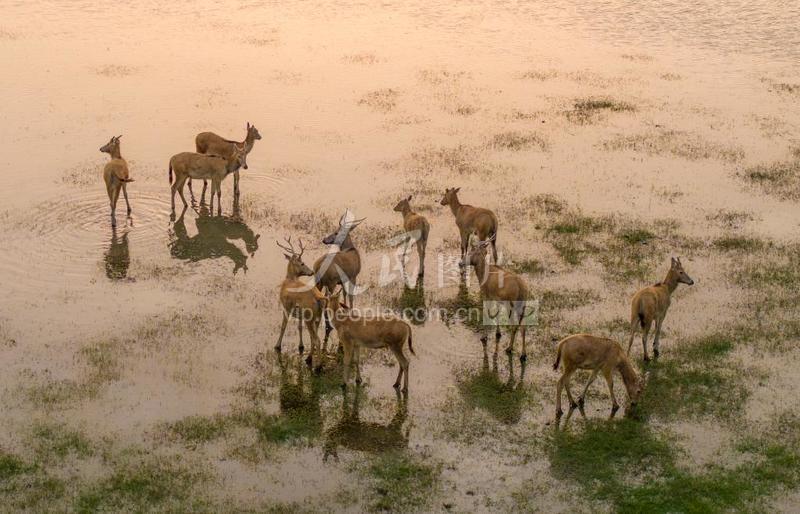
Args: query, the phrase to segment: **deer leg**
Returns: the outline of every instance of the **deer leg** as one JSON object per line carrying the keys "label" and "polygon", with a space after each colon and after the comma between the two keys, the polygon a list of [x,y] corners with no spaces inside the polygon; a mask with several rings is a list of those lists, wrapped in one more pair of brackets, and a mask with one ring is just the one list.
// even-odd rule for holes
{"label": "deer leg", "polygon": [[352,359],[353,349],[353,345],[348,339],[340,337],[340,342],[344,349],[343,370],[343,378],[342,387],[345,391],[349,381],[350,367]]}
{"label": "deer leg", "polygon": [[599,371],[599,367],[598,369],[593,370],[589,378],[581,395],[578,400],[578,405],[584,405],[585,401],[585,398],[589,388],[595,379]]}
{"label": "deer leg", "polygon": [[274,349],[279,352],[281,351],[282,341],[288,320],[288,316],[285,310],[283,312],[283,318],[280,330],[279,337]]}
{"label": "deer leg", "polygon": [[[304,350],[303,338],[302,335],[303,320],[302,313],[298,320],[298,324],[299,338],[300,342],[299,343],[299,353],[302,354]],[[313,349],[312,347],[312,351],[313,353]]]}
{"label": "deer leg", "polygon": [[516,335],[517,333],[517,328],[519,328],[515,325],[512,325],[509,344],[506,349],[506,353],[510,355],[513,353],[514,344]]}
{"label": "deer leg", "polygon": [[[120,189],[120,185],[116,182],[112,187],[114,188],[112,193],[113,197],[111,200],[111,211],[112,227],[116,227],[116,220],[115,213],[116,205],[118,200]],[[116,179],[111,179],[114,180]]]}
{"label": "deer leg", "polygon": [[653,322],[649,321],[643,324],[642,329],[642,337],[643,353],[644,357],[643,358],[646,363],[650,360],[647,349],[647,340],[650,328]]}
{"label": "deer leg", "polygon": [[221,207],[221,181],[217,181],[217,200],[218,214],[220,215],[222,214]]}
{"label": "deer leg", "polygon": [[419,239],[416,244],[417,244],[417,249],[419,260],[419,267],[418,276],[420,277],[424,276],[424,266],[426,247],[426,241],[422,239]]}
{"label": "deer leg", "polygon": [[188,207],[188,204],[185,198],[183,190],[184,185],[187,179],[187,177],[183,176],[180,180],[176,180],[175,186],[185,207]]}
{"label": "deer leg", "polygon": [[663,323],[664,317],[660,317],[662,318],[656,320],[654,340],[653,341],[653,354],[654,358],[658,358],[659,356],[660,335],[661,329]]}
{"label": "deer leg", "polygon": [[[315,324],[313,319],[306,320],[306,327],[310,334],[311,342],[311,349],[312,363],[311,361],[312,369],[316,372],[321,371],[323,363],[323,358],[320,352],[320,344]],[[317,363],[316,368],[314,365],[314,355],[317,355]]]}
{"label": "deer leg", "polygon": [[575,401],[571,392],[571,377],[575,370],[570,368],[567,372],[565,369],[564,378],[564,384],[567,395],[570,402],[570,409],[574,408],[578,406],[577,402]]}
{"label": "deer leg", "polygon": [[562,392],[564,385],[566,373],[564,373],[559,379],[557,383],[556,408],[556,420],[560,419],[563,414],[563,411],[561,407],[561,400]]}
{"label": "deer leg", "polygon": [[520,327],[522,339],[522,352],[520,356],[520,360],[523,364],[527,359],[526,340],[526,326],[520,322]]}
{"label": "deer leg", "polygon": [[238,170],[234,172],[234,194],[235,196],[239,196],[240,192],[239,186],[240,174],[239,170]]}
{"label": "deer leg", "polygon": [[399,368],[397,379],[393,385],[394,389],[400,389],[401,379],[403,377],[403,387],[402,392],[407,393],[408,391],[408,374],[409,362],[403,353],[402,346],[395,347],[393,345],[391,348],[398,362]]}
{"label": "deer leg", "polygon": [[627,352],[629,356],[632,345],[633,344],[636,331],[636,326],[638,322],[638,318],[634,317],[631,321],[630,334],[628,347]]}
{"label": "deer leg", "polygon": [[356,372],[356,384],[359,385],[362,383],[362,378],[360,372],[360,345],[355,345],[353,351],[355,368]]}
{"label": "deer leg", "polygon": [[203,187],[201,191],[201,197],[200,202],[202,205],[205,201],[205,196],[207,189],[208,182],[205,178],[203,181]]}
{"label": "deer leg", "polygon": [[194,198],[194,194],[192,188],[192,181],[190,178],[188,181],[188,187],[190,192],[190,196],[191,194],[192,198]]}
{"label": "deer leg", "polygon": [[498,263],[498,258],[496,246],[496,241],[492,239],[491,243],[492,247],[493,258],[493,262],[496,266]]}
{"label": "deer leg", "polygon": [[127,208],[127,214],[130,215],[132,211],[129,201],[127,193],[127,190],[126,183],[122,183],[122,189]]}
{"label": "deer leg", "polygon": [[607,383],[609,391],[612,401],[612,408],[610,418],[613,418],[619,408],[619,405],[616,399],[613,389],[613,374],[611,369],[604,369],[603,371],[604,377]]}

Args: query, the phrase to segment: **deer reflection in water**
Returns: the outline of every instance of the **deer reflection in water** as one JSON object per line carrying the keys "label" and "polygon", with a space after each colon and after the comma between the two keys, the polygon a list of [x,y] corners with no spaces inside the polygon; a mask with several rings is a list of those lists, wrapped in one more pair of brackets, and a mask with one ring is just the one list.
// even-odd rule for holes
{"label": "deer reflection in water", "polygon": [[112,236],[107,249],[104,255],[105,272],[108,279],[113,280],[119,280],[126,279],[130,263],[129,243],[127,230],[119,237],[116,228],[112,228]]}
{"label": "deer reflection in water", "polygon": [[479,371],[468,371],[460,373],[457,378],[458,389],[466,402],[472,406],[482,408],[499,421],[505,424],[514,424],[520,421],[524,405],[528,398],[528,392],[524,384],[524,377],[526,369],[525,362],[521,363],[519,377],[515,379],[514,370],[514,358],[508,353],[508,380],[501,381],[498,366],[498,351],[493,352],[492,365],[490,369],[488,353],[484,346],[482,366]]}
{"label": "deer reflection in water", "polygon": [[[204,207],[194,209],[197,215],[195,222],[197,234],[189,237],[185,222],[186,207],[174,223],[170,232],[170,238],[169,247],[171,255],[175,258],[192,262],[223,257],[228,257],[234,264],[233,274],[242,269],[246,272],[248,268],[246,264],[248,257],[253,257],[258,247],[259,234],[255,234],[252,230],[236,216],[210,215],[208,210]],[[243,239],[247,254],[230,240]]]}
{"label": "deer reflection in water", "polygon": [[359,414],[359,408],[361,387],[357,387],[351,407],[348,401],[348,395],[343,395],[342,414],[338,422],[326,431],[326,437],[323,449],[323,461],[327,461],[331,455],[338,461],[338,447],[342,446],[348,449],[352,450],[375,453],[407,448],[411,427],[410,423],[404,430],[403,426],[408,416],[408,408],[407,401],[398,391],[396,397],[396,412],[389,422],[385,424],[361,421]]}

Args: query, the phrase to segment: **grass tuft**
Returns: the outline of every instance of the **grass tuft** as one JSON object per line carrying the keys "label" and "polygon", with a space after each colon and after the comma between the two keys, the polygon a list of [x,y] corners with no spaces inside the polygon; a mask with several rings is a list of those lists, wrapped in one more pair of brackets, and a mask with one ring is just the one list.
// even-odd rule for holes
{"label": "grass tuft", "polygon": [[401,452],[388,452],[375,457],[369,465],[366,471],[370,481],[370,489],[373,500],[369,507],[371,511],[405,512],[423,509],[429,504],[431,498],[437,487],[441,470],[439,465],[425,462],[420,458]]}

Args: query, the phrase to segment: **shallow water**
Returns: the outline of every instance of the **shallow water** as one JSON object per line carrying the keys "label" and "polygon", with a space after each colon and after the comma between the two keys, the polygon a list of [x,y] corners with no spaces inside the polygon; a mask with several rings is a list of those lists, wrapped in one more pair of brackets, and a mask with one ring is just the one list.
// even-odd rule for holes
{"label": "shallow water", "polygon": [[[212,494],[241,507],[269,502],[323,502],[349,486],[349,466],[387,448],[406,449],[443,465],[444,491],[431,510],[448,503],[457,510],[511,509],[509,494],[529,481],[558,488],[544,459],[518,447],[545,427],[553,411],[552,342],[570,328],[610,326],[628,315],[628,299],[637,286],[661,279],[668,259],[650,267],[646,279],[618,279],[594,259],[570,267],[553,248],[546,225],[519,209],[534,194],[553,194],[584,214],[642,221],[678,220],[680,235],[700,240],[686,266],[699,284],[676,292],[662,349],[735,319],[739,290],[730,283],[728,258],[709,251],[708,240],[730,232],[795,242],[799,205],[748,187],[735,174],[748,166],[786,159],[800,143],[800,79],[795,62],[800,56],[800,7],[791,2],[550,2],[416,2],[378,6],[342,1],[296,4],[265,2],[52,2],[6,2],[0,9],[0,59],[14,69],[0,79],[6,99],[0,126],[1,162],[11,186],[0,190],[0,332],[4,421],[0,445],[17,450],[30,418],[55,417],[126,445],[149,445],[202,458],[225,484]],[[229,439],[187,449],[153,435],[184,417],[251,409],[291,425],[297,413],[280,402],[288,384],[271,349],[280,325],[277,294],[286,264],[274,242],[290,235],[308,242],[307,265],[326,250],[321,243],[346,207],[367,220],[353,235],[363,254],[360,306],[426,305],[431,311],[458,299],[458,284],[438,268],[457,253],[457,234],[450,211],[438,204],[445,187],[461,186],[461,201],[494,209],[500,219],[499,250],[511,260],[538,259],[545,272],[525,275],[534,295],[567,290],[590,299],[574,307],[541,307],[557,321],[528,335],[530,358],[522,378],[519,361],[483,353],[477,334],[460,322],[432,320],[415,327],[409,401],[400,407],[391,388],[396,372],[392,357],[374,351],[365,356],[366,389],[356,418],[338,391],[335,362],[326,372],[321,392],[303,384],[298,393],[315,413],[302,444],[271,443],[265,451],[252,441],[252,427],[237,425]],[[223,215],[218,217],[197,204],[171,219],[166,166],[170,155],[192,149],[194,134],[208,129],[240,141],[249,121],[262,133],[242,172],[240,205],[234,209],[231,179],[223,185]],[[425,279],[417,295],[409,297],[398,274],[385,285],[384,260],[393,263],[387,240],[401,230],[401,217],[391,209],[399,199],[413,193],[412,206],[432,221]],[[31,397],[30,388],[60,380],[93,381],[80,349],[99,341],[113,341],[119,372],[76,400],[44,405]],[[96,149],[117,133],[135,181],[128,186],[133,212],[127,220],[120,199],[117,230],[112,230],[101,176],[106,157]],[[709,461],[719,445],[708,425],[679,421],[676,427]],[[583,114],[576,112],[576,100],[609,96],[634,108]],[[782,390],[797,382],[796,372],[761,356],[761,363]],[[602,386],[592,387],[587,417],[605,417],[609,400]],[[711,220],[721,209],[747,214],[735,230]],[[571,510],[582,503],[545,492],[546,510]],[[297,329],[290,323],[284,343],[286,360],[296,366]],[[506,143],[508,133],[536,134],[532,143]],[[684,246],[663,236],[663,256]],[[764,415],[778,408],[758,401],[753,410]],[[359,511],[361,499],[330,504]],[[340,462],[319,465],[335,449]],[[625,330],[603,329],[622,340]],[[307,373],[297,365],[293,381]]]}

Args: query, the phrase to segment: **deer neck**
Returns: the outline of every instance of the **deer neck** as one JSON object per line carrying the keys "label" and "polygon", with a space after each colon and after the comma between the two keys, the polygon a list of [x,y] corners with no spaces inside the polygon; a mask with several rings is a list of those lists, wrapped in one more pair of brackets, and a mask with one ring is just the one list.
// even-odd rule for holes
{"label": "deer neck", "polygon": [[342,251],[355,250],[355,246],[353,244],[350,234],[348,233],[343,241],[340,246],[340,251]]}
{"label": "deer neck", "polygon": [[413,213],[410,207],[411,206],[405,206],[401,212],[402,215],[404,219],[406,218]]}
{"label": "deer neck", "polygon": [[676,272],[672,269],[670,269],[665,278],[663,283],[667,288],[670,295],[677,288],[678,282],[678,276]]}
{"label": "deer neck", "polygon": [[474,266],[477,277],[479,281],[479,284],[481,288],[486,284],[488,276],[488,268],[484,258],[479,260]]}
{"label": "deer neck", "polygon": [[629,395],[629,397],[633,387],[638,379],[638,377],[634,369],[631,364],[627,359],[622,359],[618,365],[619,370]]}
{"label": "deer neck", "polygon": [[226,172],[229,174],[235,172],[239,169],[241,165],[238,159],[231,159],[226,161]]}
{"label": "deer neck", "polygon": [[242,144],[244,151],[249,153],[249,152],[252,148],[254,145],[255,141],[254,136],[252,136],[249,132]]}
{"label": "deer neck", "polygon": [[287,268],[286,279],[289,280],[296,280],[298,279],[300,275],[295,271],[293,269],[291,265],[290,264]]}
{"label": "deer neck", "polygon": [[119,146],[115,147],[114,146],[111,150],[110,155],[112,159],[122,159],[121,152]]}
{"label": "deer neck", "polygon": [[454,196],[451,201],[450,203],[450,207],[453,214],[457,217],[459,211],[462,206],[462,205],[456,196]]}

